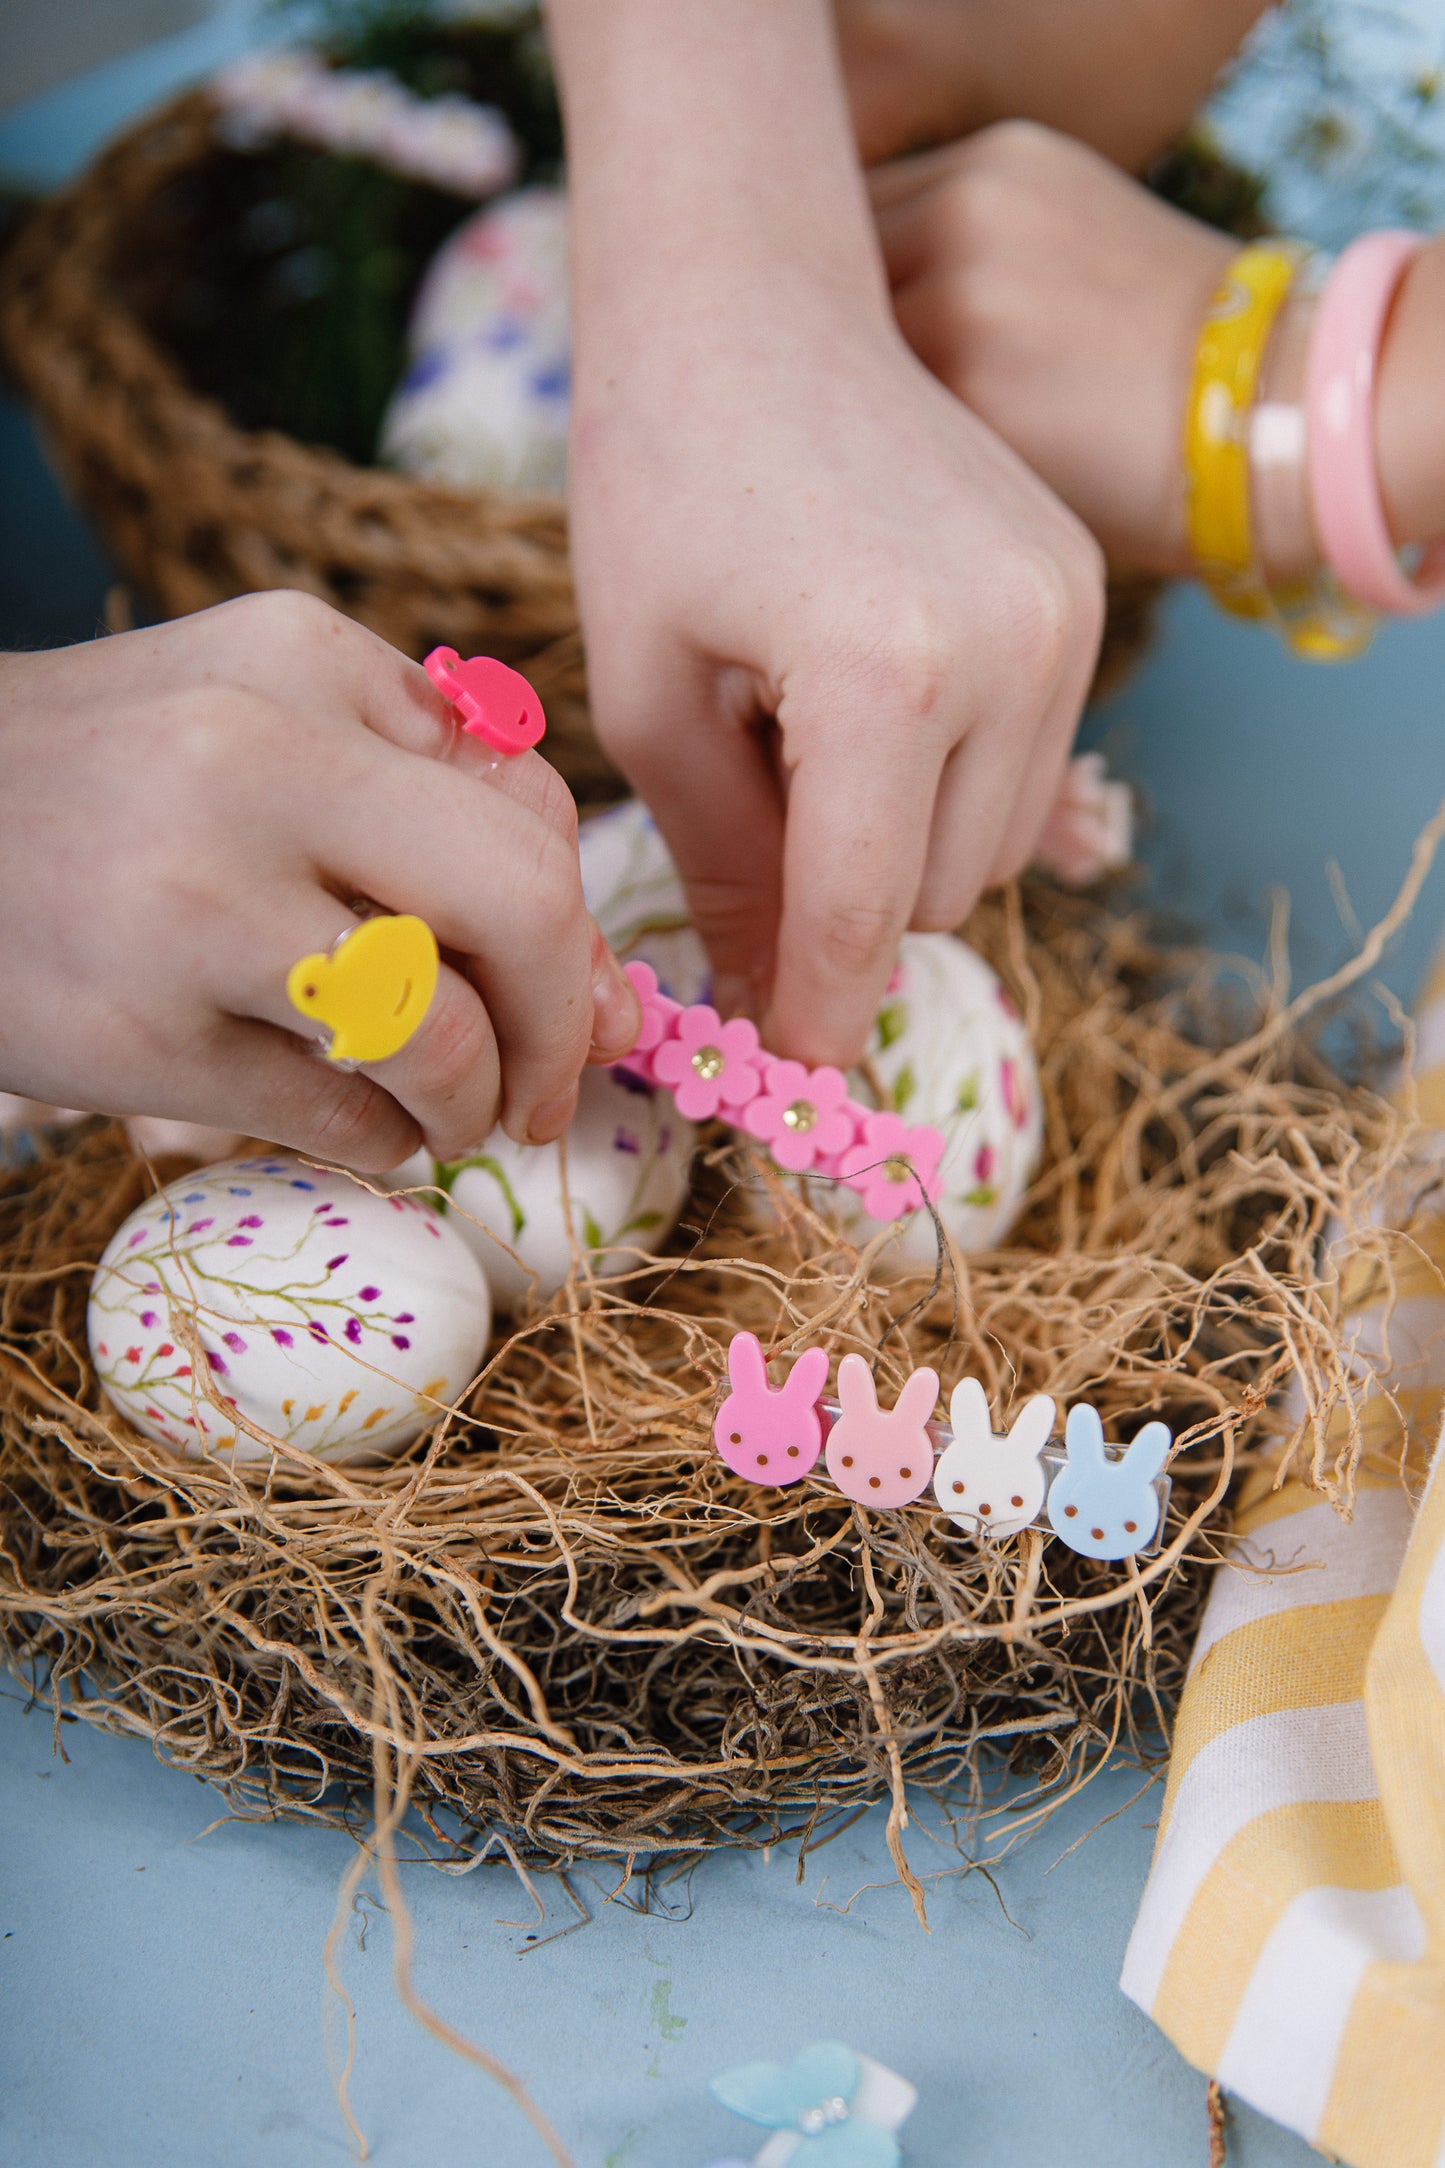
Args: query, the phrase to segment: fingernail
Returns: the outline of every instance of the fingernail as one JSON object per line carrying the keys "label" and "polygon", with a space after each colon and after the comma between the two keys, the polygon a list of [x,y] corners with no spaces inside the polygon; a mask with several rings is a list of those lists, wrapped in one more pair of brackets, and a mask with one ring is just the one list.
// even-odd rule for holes
{"label": "fingernail", "polygon": [[529,1120],[526,1133],[526,1142],[533,1145],[548,1144],[561,1136],[569,1126],[577,1105],[578,1093],[575,1086],[569,1093],[544,1103],[534,1110]]}
{"label": "fingernail", "polygon": [[751,980],[743,974],[718,974],[715,979],[711,993],[711,999],[720,1016],[726,1019],[752,1013],[754,991]]}
{"label": "fingernail", "polygon": [[638,998],[612,951],[604,946],[598,958],[592,989],[593,1013],[590,1055],[598,1061],[616,1060],[635,1045],[641,1025],[641,1012]]}

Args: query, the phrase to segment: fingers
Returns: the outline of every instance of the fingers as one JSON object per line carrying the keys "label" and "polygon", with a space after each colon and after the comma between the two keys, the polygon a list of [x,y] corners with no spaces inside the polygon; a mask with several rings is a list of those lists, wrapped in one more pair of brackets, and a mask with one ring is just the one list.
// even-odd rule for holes
{"label": "fingers", "polygon": [[900,157],[872,168],[867,177],[870,198],[881,235],[892,224],[894,216],[931,192],[941,178],[957,165],[962,145],[949,145]]}
{"label": "fingers", "polygon": [[[616,1058],[633,1042],[638,1016],[635,997],[584,911],[577,854],[575,806],[559,777],[535,754],[501,762],[456,728],[450,705],[422,670],[383,642],[304,595],[272,595],[222,607],[247,614],[247,638],[227,645],[239,658],[232,682],[266,697],[279,743],[300,774],[299,747],[309,743],[309,788],[298,784],[286,809],[293,859],[345,899],[362,894],[390,911],[415,913],[426,920],[458,966],[442,983],[418,1044],[407,1048],[385,1080],[416,1110],[436,1148],[477,1142],[495,1122],[499,1060],[505,1121],[514,1137],[551,1138],[564,1126],[584,1059]],[[294,1021],[257,994],[239,1003],[221,985],[217,1003],[289,1025]],[[289,936],[282,967],[308,946],[297,917]],[[316,932],[309,947],[324,950],[330,940]]]}
{"label": "fingers", "polygon": [[[911,923],[919,931],[953,930],[962,924],[985,888],[1017,877],[1029,863],[1060,790],[1092,673],[1094,648],[1087,640],[1061,658],[1055,686],[1036,722],[1022,716],[970,734],[949,756],[938,788],[925,863]],[[1027,757],[1020,759],[1020,738],[1028,743]]]}
{"label": "fingers", "polygon": [[405,1047],[382,1063],[365,1065],[364,1072],[391,1094],[420,1127],[425,1145],[437,1159],[451,1160],[478,1146],[497,1124],[501,1095],[501,1065],[497,1043],[486,1008],[470,982],[443,963],[439,971],[436,990],[423,1020]]}
{"label": "fingers", "polygon": [[247,596],[194,615],[186,625],[202,643],[215,635],[219,622],[229,617],[244,622],[247,638],[227,647],[232,682],[287,706],[339,720],[359,718],[369,730],[403,751],[450,765],[459,773],[495,786],[564,832],[575,833],[576,807],[559,775],[535,751],[504,759],[459,728],[454,708],[424,670],[390,644],[313,596],[293,590]]}
{"label": "fingers", "polygon": [[[404,1047],[383,1062],[364,1065],[359,1073],[370,1078],[397,1102],[437,1158],[453,1158],[481,1142],[497,1124],[500,1098],[500,1057],[490,1021],[478,993],[464,976],[443,962],[426,1015]],[[317,889],[272,897],[264,926],[250,932],[245,952],[223,961],[221,978],[232,1001],[239,986],[244,1014],[295,1035],[309,1058],[327,1067],[316,1025],[296,1011],[286,995],[286,972],[299,956],[330,952],[338,938],[358,925],[355,917]]]}
{"label": "fingers", "polygon": [[[639,999],[595,920],[589,914],[587,918],[591,944],[592,1002],[591,1036],[586,1058],[590,1065],[608,1065],[634,1048],[642,1020]],[[550,1141],[550,1137],[533,1134],[533,1141]],[[560,1134],[563,1122],[551,1134]]]}
{"label": "fingers", "polygon": [[233,1017],[220,1020],[203,1044],[169,1069],[165,1104],[151,1094],[151,1112],[183,1116],[203,1105],[211,1123],[365,1173],[383,1174],[409,1157],[421,1141],[418,1125],[381,1085],[360,1074],[345,1072],[319,1058],[302,1040],[268,1024]]}
{"label": "fingers", "polygon": [[968,146],[952,146],[898,162],[875,176],[872,191],[876,229],[888,283],[895,293],[944,259],[965,250],[969,234],[970,201],[960,185],[966,178],[969,164]]}
{"label": "fingers", "polygon": [[[534,751],[504,758],[466,733],[458,724],[453,708],[425,671],[361,628],[339,619],[340,631],[328,621],[326,632],[337,652],[337,684],[350,693],[360,718],[372,732],[404,752],[448,766],[470,784],[497,791],[516,806],[546,823],[575,852],[578,810],[570,791],[557,771]],[[613,1060],[633,1044],[638,1018],[635,996],[590,919],[594,1008],[588,1058],[601,1063]],[[541,1119],[542,1135],[531,1122],[528,1132],[533,1141],[548,1141],[565,1126],[561,1109],[576,1102],[574,1093],[560,1095]],[[461,1028],[466,1013],[453,1002],[448,1010],[433,1009],[439,1033],[449,1021],[458,1027],[457,1046],[474,1034]]]}
{"label": "fingers", "polygon": [[1102,623],[1102,604],[1100,600],[1095,637],[1083,641],[1062,676],[1057,693],[1041,721],[1033,755],[1021,773],[1012,809],[988,872],[988,885],[1016,878],[1032,860],[1036,846],[1060,792],[1092,677]]}
{"label": "fingers", "polygon": [[919,931],[954,930],[968,915],[986,885],[1011,822],[1018,782],[1005,747],[992,737],[974,733],[950,754],[941,778],[929,834],[926,859],[911,917],[910,926]]}
{"label": "fingers", "polygon": [[[625,1016],[636,1030],[633,995],[617,987],[618,968],[606,949],[595,973],[593,929],[584,907],[576,846],[541,816],[491,788],[462,789],[446,767],[372,738],[346,746],[344,772],[324,806],[310,806],[296,838],[343,893],[363,893],[390,911],[414,912],[429,922],[443,950],[454,953],[485,1004],[500,1053],[505,1127],[516,1138],[535,1137],[570,1097],[594,1040],[594,1007],[602,1025]],[[619,1054],[631,1040],[620,1030]]]}
{"label": "fingers", "polygon": [[614,712],[627,715],[627,726],[608,731],[608,749],[652,810],[686,889],[690,914],[714,967],[714,1002],[722,1014],[762,1014],[771,986],[782,893],[784,810],[778,774],[758,726],[750,679],[740,672],[731,691],[708,668],[667,675],[656,669],[640,679],[650,687],[646,701],[613,701]]}
{"label": "fingers", "polygon": [[942,747],[918,737],[889,758],[888,727],[876,723],[834,743],[847,747],[847,758],[803,758],[794,773],[788,804],[784,900],[775,984],[763,1036],[770,1047],[801,1060],[849,1065],[862,1051],[896,960],[898,940],[911,919],[922,873],[931,812],[943,759]]}

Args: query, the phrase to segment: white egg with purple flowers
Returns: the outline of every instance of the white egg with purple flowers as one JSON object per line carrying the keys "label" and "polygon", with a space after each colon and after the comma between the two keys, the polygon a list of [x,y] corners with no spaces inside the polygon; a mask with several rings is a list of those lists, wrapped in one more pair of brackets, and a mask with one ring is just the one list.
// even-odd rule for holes
{"label": "white egg with purple flowers", "polygon": [[436,1164],[434,1178],[449,1198],[448,1220],[476,1252],[499,1310],[515,1310],[531,1299],[545,1302],[564,1284],[580,1253],[587,1253],[590,1271],[603,1278],[636,1269],[643,1258],[657,1251],[676,1223],[687,1193],[696,1141],[695,1127],[676,1112],[669,1095],[620,1071],[592,1067],[581,1074],[578,1109],[565,1136],[565,1154],[558,1144],[520,1145],[498,1129],[479,1150],[455,1162]]}
{"label": "white egg with purple flowers", "polygon": [[284,1153],[221,1162],[173,1182],[134,1211],[109,1242],[94,1275],[87,1318],[92,1360],[109,1401],[144,1436],[183,1455],[264,1461],[275,1438],[326,1459],[349,1461],[383,1457],[410,1442],[455,1400],[478,1370],[490,1335],[491,1303],[484,1274],[453,1226],[413,1198],[375,1192],[342,1172],[314,1168]]}

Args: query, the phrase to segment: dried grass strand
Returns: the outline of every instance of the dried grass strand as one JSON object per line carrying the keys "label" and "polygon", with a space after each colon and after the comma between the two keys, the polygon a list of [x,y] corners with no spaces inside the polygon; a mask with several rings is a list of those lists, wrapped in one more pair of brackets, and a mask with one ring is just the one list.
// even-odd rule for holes
{"label": "dried grass strand", "polygon": [[[161,1755],[216,1785],[239,1816],[295,1815],[359,1832],[383,1825],[401,1795],[423,1855],[465,1871],[500,1832],[517,1863],[558,1868],[590,1856],[678,1862],[714,1844],[798,1841],[800,1858],[872,1798],[886,1798],[893,1864],[922,1918],[925,1892],[903,1849],[910,1814],[931,1794],[962,1829],[986,1818],[1006,1850],[1118,1752],[1156,1767],[1238,1467],[1277,1461],[1347,1511],[1367,1445],[1360,1411],[1375,1379],[1352,1345],[1323,1236],[1337,1227],[1388,1298],[1411,1253],[1386,1222],[1419,1133],[1409,1109],[1339,1079],[1302,1036],[1320,995],[1288,997],[1279,955],[1262,975],[1159,946],[1142,920],[1035,885],[981,907],[968,933],[1004,976],[1037,1045],[1048,1143],[1040,1175],[1006,1247],[882,1280],[890,1237],[853,1250],[819,1212],[721,1136],[704,1151],[683,1227],[663,1261],[633,1258],[614,1280],[579,1266],[555,1305],[522,1318],[425,1438],[388,1465],[340,1469],[279,1448],[254,1468],[169,1459],[103,1407],[84,1347],[88,1273],[111,1231],[152,1185],[113,1125],[84,1124],[29,1172],[0,1178],[0,1650],[59,1713],[151,1738]],[[982,1378],[1000,1423],[1032,1392],[1093,1400],[1116,1436],[1156,1413],[1174,1428],[1173,1504],[1160,1553],[1129,1570],[1093,1564],[1035,1532],[1002,1547],[971,1543],[925,1500],[897,1515],[855,1513],[821,1478],[769,1493],[739,1484],[710,1446],[729,1335],[745,1326],[779,1355],[812,1341],[866,1357],[891,1395],[916,1362]],[[1445,809],[1422,838],[1399,899],[1331,987],[1356,986],[1413,899],[1445,822]],[[744,1181],[771,1198],[772,1224],[750,1218]]]}

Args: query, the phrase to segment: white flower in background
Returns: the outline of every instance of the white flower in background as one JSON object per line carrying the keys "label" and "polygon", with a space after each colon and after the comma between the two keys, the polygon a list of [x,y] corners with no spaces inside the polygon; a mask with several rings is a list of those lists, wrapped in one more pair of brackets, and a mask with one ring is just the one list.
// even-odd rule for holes
{"label": "white flower in background", "polygon": [[390,170],[473,198],[494,195],[514,183],[521,163],[517,141],[502,112],[455,95],[432,99],[418,97],[385,72],[332,69],[312,51],[280,50],[246,56],[213,78],[210,91],[225,115],[225,133],[236,146],[249,148],[286,134],[345,155],[370,157]]}

